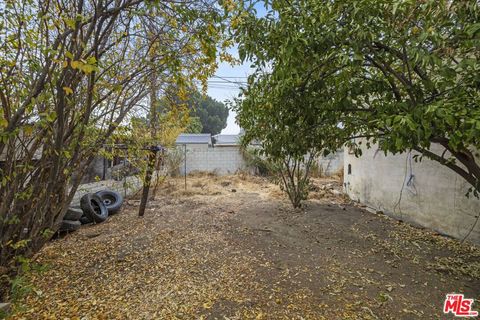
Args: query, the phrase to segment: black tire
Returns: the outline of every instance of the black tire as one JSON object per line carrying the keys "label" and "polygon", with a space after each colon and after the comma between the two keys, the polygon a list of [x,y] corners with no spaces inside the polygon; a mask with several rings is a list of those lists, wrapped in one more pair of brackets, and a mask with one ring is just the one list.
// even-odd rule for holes
{"label": "black tire", "polygon": [[93,220],[92,220],[85,215],[83,215],[79,220],[82,225],[87,224],[89,224],[93,222]]}
{"label": "black tire", "polygon": [[82,216],[83,215],[83,211],[81,208],[77,207],[69,207],[63,219],[64,220],[78,221]]}
{"label": "black tire", "polygon": [[117,213],[120,209],[123,203],[123,198],[121,194],[117,192],[108,190],[104,190],[96,193],[102,200],[103,202],[106,206],[110,215],[113,214]]}
{"label": "black tire", "polygon": [[81,226],[81,225],[80,221],[64,220],[63,220],[61,225],[59,229],[60,232],[69,232],[78,230]]}
{"label": "black tire", "polygon": [[85,214],[85,216],[92,220],[93,222],[98,223],[104,222],[108,217],[108,211],[105,205],[102,200],[99,196],[95,194],[90,193],[83,196],[80,201],[80,205],[82,209]]}

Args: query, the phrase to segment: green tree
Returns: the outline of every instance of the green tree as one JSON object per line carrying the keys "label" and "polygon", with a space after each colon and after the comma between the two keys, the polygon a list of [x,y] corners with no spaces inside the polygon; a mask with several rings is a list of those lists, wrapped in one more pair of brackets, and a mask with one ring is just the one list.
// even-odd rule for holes
{"label": "green tree", "polygon": [[[358,147],[353,137],[365,137],[368,147],[375,141],[384,152],[397,153],[412,150],[444,165],[465,179],[477,197],[480,186],[480,167],[477,153],[480,148],[480,71],[480,8],[475,1],[386,1],[362,0],[330,1],[304,0],[292,2],[273,0],[270,4],[267,14],[260,18],[256,17],[254,10],[239,8],[232,20],[233,36],[239,44],[239,52],[242,59],[252,61],[257,70],[249,79],[249,85],[237,103],[238,120],[247,133],[247,139],[260,139],[266,144],[272,143],[274,153],[287,148],[285,152],[306,153],[314,148],[316,139],[322,148],[332,149],[346,143]],[[274,143],[283,131],[289,131],[301,144]],[[435,153],[433,145],[444,150]]]}
{"label": "green tree", "polygon": [[196,117],[200,120],[202,127],[201,133],[210,133],[213,135],[218,134],[225,128],[227,124],[227,120],[229,112],[227,107],[223,103],[219,102],[207,95],[203,95],[198,92],[196,92],[191,95],[192,106],[191,111],[191,117]]}
{"label": "green tree", "polygon": [[207,95],[200,93],[195,87],[191,87],[185,92],[181,92],[177,86],[171,85],[165,92],[165,96],[160,102],[160,110],[169,106],[175,105],[182,106],[189,110],[190,120],[190,125],[186,128],[185,132],[190,133],[205,133],[218,134],[226,127],[229,111],[227,106],[223,103],[219,102]]}
{"label": "green tree", "polygon": [[185,131],[187,133],[202,133],[203,127],[202,123],[199,117],[194,116],[190,116],[189,123]]}

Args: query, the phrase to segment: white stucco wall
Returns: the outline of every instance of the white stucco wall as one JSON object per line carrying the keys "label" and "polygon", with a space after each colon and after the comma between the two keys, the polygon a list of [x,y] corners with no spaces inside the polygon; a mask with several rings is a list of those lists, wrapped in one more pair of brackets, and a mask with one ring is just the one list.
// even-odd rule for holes
{"label": "white stucco wall", "polygon": [[[436,231],[462,240],[470,231],[476,222],[476,218],[480,213],[480,200],[473,197],[465,198],[469,186],[462,178],[449,169],[431,160],[424,158],[420,163],[411,158],[415,152],[387,156],[374,145],[371,149],[363,150],[363,155],[358,159],[345,148],[344,157],[344,190],[352,199],[357,200],[375,210],[381,211],[398,219],[418,224]],[[473,242],[480,243],[480,222],[478,222],[466,240]],[[349,164],[351,168],[351,174],[347,173]],[[442,152],[433,148],[432,152]]]}

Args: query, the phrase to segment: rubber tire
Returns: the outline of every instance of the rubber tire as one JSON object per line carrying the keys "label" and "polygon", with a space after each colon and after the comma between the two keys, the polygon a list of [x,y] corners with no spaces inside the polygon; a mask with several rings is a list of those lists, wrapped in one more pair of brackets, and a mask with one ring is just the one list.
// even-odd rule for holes
{"label": "rubber tire", "polygon": [[103,190],[95,193],[102,199],[108,210],[109,214],[109,215],[117,213],[120,210],[123,203],[123,198],[121,194],[117,192],[108,190]]}
{"label": "rubber tire", "polygon": [[69,207],[63,219],[64,220],[78,221],[83,215],[83,211],[81,208],[77,207]]}
{"label": "rubber tire", "polygon": [[89,193],[82,197],[80,201],[80,205],[83,211],[87,217],[96,223],[100,223],[105,221],[108,217],[108,212],[107,208],[100,197],[97,194]]}
{"label": "rubber tire", "polygon": [[82,225],[89,224],[93,222],[93,220],[92,220],[85,215],[83,215],[79,220]]}
{"label": "rubber tire", "polygon": [[81,225],[80,221],[64,220],[63,220],[58,231],[63,232],[69,232],[78,230],[81,226]]}

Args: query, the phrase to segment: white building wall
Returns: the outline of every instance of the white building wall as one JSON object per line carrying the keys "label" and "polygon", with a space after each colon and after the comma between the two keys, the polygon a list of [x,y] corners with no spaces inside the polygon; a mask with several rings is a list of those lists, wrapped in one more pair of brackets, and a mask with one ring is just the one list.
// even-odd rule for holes
{"label": "white building wall", "polygon": [[[480,200],[473,197],[468,198],[464,197],[469,188],[468,184],[459,176],[449,169],[431,160],[425,158],[420,162],[416,162],[412,157],[415,152],[386,156],[374,146],[370,149],[363,150],[363,155],[357,158],[345,148],[344,157],[344,190],[352,199],[357,200],[375,210],[381,211],[396,218],[423,226],[453,237],[463,239],[472,230],[467,240],[480,244],[480,221],[475,225],[477,217],[480,213]],[[442,152],[439,150],[431,149],[435,152]],[[349,174],[349,166],[351,166],[351,173]]]}

